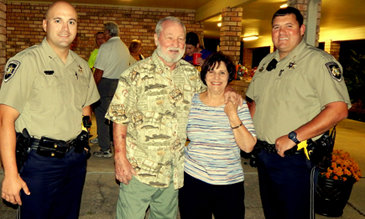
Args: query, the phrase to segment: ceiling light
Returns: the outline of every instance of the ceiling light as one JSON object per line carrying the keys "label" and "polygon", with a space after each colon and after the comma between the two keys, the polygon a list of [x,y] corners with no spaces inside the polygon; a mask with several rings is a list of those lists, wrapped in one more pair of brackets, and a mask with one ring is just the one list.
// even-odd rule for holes
{"label": "ceiling light", "polygon": [[248,41],[257,40],[259,36],[257,35],[253,35],[249,36],[245,36],[241,39],[244,41]]}
{"label": "ceiling light", "polygon": [[216,26],[221,27],[222,25],[222,23],[220,22],[216,24],[218,25]]}
{"label": "ceiling light", "polygon": [[284,4],[279,7],[281,8],[287,8],[288,6],[288,4]]}

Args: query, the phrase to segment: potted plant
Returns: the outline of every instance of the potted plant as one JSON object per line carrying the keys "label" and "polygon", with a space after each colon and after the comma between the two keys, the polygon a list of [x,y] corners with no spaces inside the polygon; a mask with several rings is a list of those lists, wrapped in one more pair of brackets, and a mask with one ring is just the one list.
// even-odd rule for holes
{"label": "potted plant", "polygon": [[315,212],[322,215],[332,217],[338,217],[343,214],[343,210],[350,196],[352,190],[353,184],[359,180],[361,176],[361,171],[357,162],[352,158],[351,158],[349,153],[342,150],[334,150],[332,153],[332,160],[331,166],[327,168],[326,172],[321,172],[319,175],[318,183],[315,196]]}

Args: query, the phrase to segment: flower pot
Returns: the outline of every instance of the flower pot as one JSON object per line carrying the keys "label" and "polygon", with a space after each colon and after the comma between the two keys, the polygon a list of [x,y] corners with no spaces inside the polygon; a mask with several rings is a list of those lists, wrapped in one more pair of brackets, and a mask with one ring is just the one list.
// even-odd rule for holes
{"label": "flower pot", "polygon": [[354,180],[342,181],[323,178],[319,177],[317,186],[316,191],[314,204],[315,206],[315,213],[325,216],[330,217],[338,217],[343,214],[343,210],[346,205],[351,193],[353,185],[355,181]]}

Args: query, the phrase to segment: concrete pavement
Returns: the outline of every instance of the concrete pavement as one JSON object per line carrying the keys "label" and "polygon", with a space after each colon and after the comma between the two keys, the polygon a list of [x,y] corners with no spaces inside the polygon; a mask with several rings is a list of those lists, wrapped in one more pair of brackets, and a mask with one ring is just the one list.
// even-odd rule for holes
{"label": "concrete pavement", "polygon": [[[114,165],[113,158],[108,159],[96,158],[92,156],[88,161],[88,171],[84,188],[80,214],[80,218],[84,219],[104,219],[115,218],[116,204],[118,197],[119,188],[114,177]],[[343,149],[349,152],[354,159],[359,163],[364,175],[365,175],[365,123],[347,119],[343,121],[338,125],[335,149]],[[257,170],[248,165],[249,160],[242,159],[245,175],[245,191],[246,219],[264,219],[259,193],[258,184]],[[365,179],[363,178],[354,185],[351,196],[344,210],[344,214],[338,218],[345,219],[358,219],[365,218]],[[17,212],[13,208],[7,207],[4,203],[0,203],[0,219],[15,218]],[[97,145],[92,144],[92,151],[99,150]],[[4,176],[2,169],[0,169],[0,182]],[[316,215],[316,219],[323,219],[328,217]],[[95,135],[96,132],[94,127],[90,132]]]}

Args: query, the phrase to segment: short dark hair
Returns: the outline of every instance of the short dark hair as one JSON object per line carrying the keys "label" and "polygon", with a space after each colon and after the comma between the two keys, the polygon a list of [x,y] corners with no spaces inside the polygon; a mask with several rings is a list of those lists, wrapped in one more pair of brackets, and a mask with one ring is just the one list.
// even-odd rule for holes
{"label": "short dark hair", "polygon": [[272,19],[272,23],[273,25],[273,20],[278,16],[284,16],[290,14],[294,14],[299,24],[299,27],[301,27],[303,23],[303,17],[300,11],[297,9],[293,7],[288,7],[286,8],[282,8],[275,12]]}
{"label": "short dark hair", "polygon": [[100,34],[104,34],[105,33],[100,31],[96,33],[95,36]]}
{"label": "short dark hair", "polygon": [[141,45],[142,45],[140,40],[135,39],[134,41],[133,39],[129,46],[129,49],[130,53],[135,53]]}
{"label": "short dark hair", "polygon": [[229,57],[225,55],[221,52],[215,52],[208,56],[206,60],[205,60],[201,70],[200,77],[202,81],[206,86],[206,80],[205,80],[207,72],[217,67],[219,67],[221,60],[224,64],[225,63],[227,70],[229,74],[228,81],[227,85],[233,80],[236,73],[236,69],[235,66]]}
{"label": "short dark hair", "polygon": [[199,38],[197,34],[193,32],[189,32],[188,34],[187,32],[186,39],[186,44],[189,44],[194,46],[197,47],[197,45],[199,42]]}

